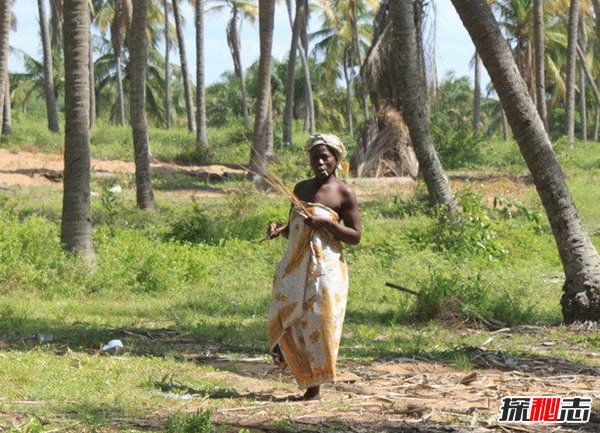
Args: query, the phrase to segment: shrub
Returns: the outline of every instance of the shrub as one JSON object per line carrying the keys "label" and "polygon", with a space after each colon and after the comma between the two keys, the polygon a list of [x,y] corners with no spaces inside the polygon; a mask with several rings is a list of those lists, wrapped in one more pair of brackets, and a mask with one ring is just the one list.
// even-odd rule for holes
{"label": "shrub", "polygon": [[165,429],[167,433],[211,433],[215,432],[215,427],[210,418],[210,412],[206,411],[198,412],[188,414],[180,412],[178,412],[170,416],[166,422]]}
{"label": "shrub", "polygon": [[414,228],[408,231],[408,237],[415,246],[422,247],[430,246],[437,252],[447,252],[459,256],[466,256],[476,254],[483,254],[490,260],[504,256],[507,252],[498,241],[495,233],[491,227],[491,222],[483,205],[479,195],[468,190],[463,190],[456,195],[461,211],[458,215],[451,213],[446,205],[435,208],[435,222],[433,226]]}

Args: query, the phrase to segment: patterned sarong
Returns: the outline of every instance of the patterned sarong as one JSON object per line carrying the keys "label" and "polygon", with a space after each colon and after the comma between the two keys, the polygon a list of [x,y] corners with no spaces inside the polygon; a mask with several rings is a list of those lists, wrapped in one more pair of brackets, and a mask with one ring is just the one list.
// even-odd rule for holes
{"label": "patterned sarong", "polygon": [[[273,300],[269,315],[269,341],[271,353],[278,344],[298,384],[304,387],[309,387],[336,380],[336,363],[346,306],[348,286],[347,266],[342,253],[341,243],[325,231],[313,230],[303,222],[305,216],[302,211],[294,207],[290,216],[288,244],[284,257],[277,266],[273,286]],[[311,203],[304,203],[311,214],[328,216],[335,221],[339,221],[338,214],[324,205]]]}

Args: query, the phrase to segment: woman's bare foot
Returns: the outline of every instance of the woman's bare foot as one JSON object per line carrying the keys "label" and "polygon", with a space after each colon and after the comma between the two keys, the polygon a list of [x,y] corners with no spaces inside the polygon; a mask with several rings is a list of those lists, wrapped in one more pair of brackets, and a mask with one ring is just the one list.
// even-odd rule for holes
{"label": "woman's bare foot", "polygon": [[320,387],[318,384],[317,386],[311,387],[308,388],[303,397],[303,399],[307,401],[309,400],[313,400],[318,398],[320,394]]}

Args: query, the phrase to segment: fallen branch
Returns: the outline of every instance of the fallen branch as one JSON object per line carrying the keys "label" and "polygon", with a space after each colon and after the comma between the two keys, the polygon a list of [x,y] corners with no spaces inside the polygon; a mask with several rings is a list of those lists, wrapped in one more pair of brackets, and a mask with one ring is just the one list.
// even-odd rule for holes
{"label": "fallen branch", "polygon": [[392,288],[411,294],[417,296],[419,295],[419,292],[415,291],[393,283],[387,282],[386,281],[385,285]]}

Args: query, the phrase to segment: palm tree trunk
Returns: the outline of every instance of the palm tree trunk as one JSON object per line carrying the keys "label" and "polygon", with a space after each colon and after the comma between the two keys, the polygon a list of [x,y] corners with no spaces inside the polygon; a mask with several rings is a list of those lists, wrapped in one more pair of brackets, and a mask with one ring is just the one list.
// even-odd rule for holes
{"label": "palm tree trunk", "polygon": [[196,106],[197,114],[196,119],[197,129],[196,144],[200,147],[208,147],[206,113],[205,82],[205,70],[204,47],[204,0],[196,0],[195,7],[196,43],[196,74],[197,78],[196,87]]}
{"label": "palm tree trunk", "polygon": [[298,0],[296,3],[295,17],[293,21],[291,40],[291,44],[288,61],[285,91],[285,103],[283,123],[283,142],[284,146],[291,146],[293,133],[294,96],[295,84],[296,56],[298,49],[298,45],[301,30],[303,13],[304,1]]}
{"label": "palm tree trunk", "polygon": [[[11,20],[12,0],[6,0],[0,3],[0,101],[4,101],[4,95],[6,87],[5,83],[8,75],[8,70],[9,38],[9,34],[11,26]],[[4,104],[0,103],[0,119],[3,119]]]}
{"label": "palm tree trunk", "polygon": [[90,97],[90,114],[89,118],[90,124],[90,128],[94,127],[96,119],[96,104],[95,81],[95,75],[93,55],[93,48],[91,28],[90,26],[89,46],[89,67],[90,81],[89,79],[90,91],[89,95]]}
{"label": "palm tree trunk", "polygon": [[89,45],[90,13],[87,1],[73,0],[65,0],[64,52],[65,66],[65,138],[63,200],[61,230],[61,242],[68,251],[80,254],[89,261],[93,260],[94,254],[93,250],[90,199],[90,170],[91,166],[90,153],[89,108],[90,101],[89,68]]}
{"label": "palm tree trunk", "polygon": [[130,65],[131,87],[130,106],[131,120],[134,148],[136,192],[136,200],[138,208],[145,210],[154,210],[155,206],[150,170],[150,157],[145,106],[146,98],[146,67],[148,59],[148,43],[146,34],[149,0],[133,0],[133,8],[130,44]]}
{"label": "palm tree trunk", "polygon": [[172,126],[171,99],[171,89],[170,82],[171,78],[170,61],[171,41],[169,33],[169,21],[168,0],[163,0],[163,4],[165,23],[164,31],[165,39],[165,69],[164,92],[165,120],[165,129],[170,130]]}
{"label": "palm tree trunk", "polygon": [[567,31],[568,33],[567,58],[567,64],[566,81],[565,85],[566,89],[565,116],[567,139],[567,145],[571,150],[574,146],[575,103],[576,55],[576,48],[578,33],[579,9],[579,0],[571,0],[570,5]]}
{"label": "palm tree trunk", "polygon": [[50,7],[51,43],[52,46],[60,46],[63,42],[63,29],[64,11],[63,0],[50,0]]}
{"label": "palm tree trunk", "polygon": [[45,0],[38,0],[38,6],[40,26],[42,43],[43,55],[44,85],[46,105],[48,128],[51,132],[59,133],[59,129],[58,118],[54,86],[52,53],[50,43],[50,39],[48,21],[47,17]]}
{"label": "palm tree trunk", "polygon": [[245,81],[244,73],[241,61],[241,44],[238,24],[239,18],[239,10],[235,7],[232,8],[232,16],[227,27],[227,39],[231,54],[234,66],[234,71],[240,86],[242,116],[245,129],[250,129],[249,111],[248,106],[248,98]]}
{"label": "palm tree trunk", "polygon": [[184,94],[186,106],[188,129],[191,133],[196,129],[195,125],[195,121],[192,90],[188,70],[187,58],[183,30],[181,20],[181,16],[179,11],[178,0],[172,0],[173,8],[173,13],[175,20],[180,59],[184,89]]}
{"label": "palm tree trunk", "polygon": [[564,292],[561,301],[564,319],[567,323],[589,320],[598,321],[600,317],[600,258],[585,229],[567,186],[564,174],[557,159],[536,108],[528,94],[525,82],[519,74],[507,44],[502,36],[493,14],[486,0],[451,0],[471,37],[497,91],[522,154],[532,175],[537,190],[547,214],[556,242],[565,274]]}
{"label": "palm tree trunk", "polygon": [[116,71],[116,76],[118,95],[119,113],[119,117],[118,122],[120,126],[125,126],[125,100],[123,86],[122,72],[121,55],[115,55]]}
{"label": "palm tree trunk", "polygon": [[503,140],[506,141],[504,142],[509,141],[509,127],[505,112],[503,108],[501,108],[502,128]]}
{"label": "palm tree trunk", "polygon": [[596,142],[598,141],[599,132],[600,126],[600,105],[596,104],[595,111],[594,129],[593,134],[592,140]]}
{"label": "palm tree trunk", "polygon": [[[579,77],[580,81],[579,88],[580,115],[581,121],[581,138],[583,142],[587,141],[587,103],[585,65],[585,54],[580,59]],[[584,17],[582,13],[579,17],[578,36],[578,40],[576,48],[576,51],[581,50],[584,54],[587,50],[587,36],[584,24]]]}
{"label": "palm tree trunk", "polygon": [[447,205],[452,211],[456,211],[456,204],[447,179],[434,147],[432,138],[427,121],[426,103],[419,71],[419,64],[414,19],[414,0],[412,1],[390,2],[390,18],[394,20],[393,31],[393,39],[397,52],[395,65],[402,101],[402,107],[395,107],[401,110],[408,126],[412,143],[428,190],[430,201],[433,204]]}
{"label": "palm tree trunk", "polygon": [[353,112],[352,108],[353,94],[352,89],[353,91],[354,78],[351,73],[349,73],[346,60],[344,60],[344,68],[343,66],[345,80],[346,84],[346,104],[347,126],[347,130],[349,135],[354,135]]}
{"label": "palm tree trunk", "polygon": [[536,96],[537,108],[540,116],[544,124],[546,131],[548,131],[548,124],[545,89],[545,53],[544,30],[544,21],[543,0],[534,0],[534,35],[535,57]]}
{"label": "palm tree trunk", "polygon": [[583,68],[580,64],[579,89],[580,114],[581,122],[581,140],[585,142],[587,139],[587,111],[586,88],[586,82],[585,73]]}
{"label": "palm tree trunk", "polygon": [[481,62],[480,58],[477,53],[475,53],[474,62],[474,87],[473,110],[473,120],[472,129],[474,134],[480,134],[481,100]]}
{"label": "palm tree trunk", "polygon": [[11,135],[12,133],[11,99],[9,74],[7,73],[5,84],[4,102],[2,124],[1,135]]}
{"label": "palm tree trunk", "polygon": [[258,72],[258,86],[254,126],[254,139],[250,154],[249,171],[258,175],[264,178],[266,166],[265,165],[273,156],[273,142],[271,86],[271,71],[274,18],[275,4],[275,0],[259,0],[259,19],[260,53]]}

